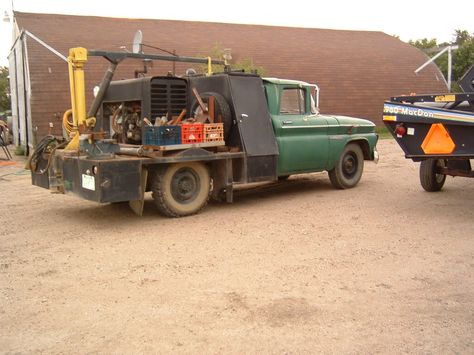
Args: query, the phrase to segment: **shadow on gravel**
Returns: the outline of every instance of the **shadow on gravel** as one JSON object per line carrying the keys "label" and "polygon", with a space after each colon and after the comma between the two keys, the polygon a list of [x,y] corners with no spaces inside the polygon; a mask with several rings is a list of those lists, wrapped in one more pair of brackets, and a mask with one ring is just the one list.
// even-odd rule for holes
{"label": "shadow on gravel", "polygon": [[[281,203],[304,194],[327,191],[334,191],[326,175],[308,175],[292,177],[285,181],[266,183],[257,183],[244,186],[239,186],[234,189],[234,202],[231,204],[210,200],[209,203],[202,212],[204,212],[208,209],[227,207],[258,204],[263,199],[277,203]],[[120,225],[133,223],[149,219],[169,219],[160,215],[157,211],[150,193],[147,193],[145,197],[144,211],[142,217],[136,216],[130,208],[128,202],[108,204],[98,204],[91,202],[81,202],[81,205],[69,206],[58,206],[53,213],[58,216],[81,220],[86,223],[94,223]]]}
{"label": "shadow on gravel", "polygon": [[248,202],[255,199],[266,198],[285,199],[289,197],[297,197],[297,195],[310,193],[318,191],[322,191],[333,190],[329,180],[327,182],[322,175],[321,178],[308,177],[303,178],[301,177],[293,179],[291,178],[285,181],[271,183],[257,184],[259,185],[241,187],[234,190],[234,203]]}

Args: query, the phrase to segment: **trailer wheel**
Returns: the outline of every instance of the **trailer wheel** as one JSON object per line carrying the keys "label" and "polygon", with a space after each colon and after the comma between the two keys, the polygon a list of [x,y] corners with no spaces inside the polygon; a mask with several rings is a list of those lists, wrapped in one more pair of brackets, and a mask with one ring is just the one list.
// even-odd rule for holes
{"label": "trailer wheel", "polygon": [[211,181],[209,172],[207,168],[204,164],[196,162],[184,163],[172,164],[167,167],[157,169],[154,175],[152,185],[152,195],[159,212],[163,215],[169,217],[180,217],[195,214],[205,207],[208,201],[211,188]]}
{"label": "trailer wheel", "polygon": [[442,159],[429,159],[421,161],[420,168],[419,174],[420,178],[420,182],[425,191],[431,192],[440,191],[444,185],[446,179],[446,175],[437,173],[437,168],[446,166],[446,161]]}
{"label": "trailer wheel", "polygon": [[334,187],[340,189],[345,189],[355,187],[360,180],[363,172],[364,160],[363,153],[359,145],[351,142],[350,144],[346,145],[335,166],[332,170],[328,171],[330,180]]}
{"label": "trailer wheel", "polygon": [[[199,95],[206,103],[211,96],[215,98],[216,106],[216,119],[215,123],[223,123],[224,129],[224,139],[227,140],[230,134],[232,123],[232,118],[231,111],[229,105],[224,97],[220,94],[213,92],[206,92]],[[194,117],[198,116],[203,113],[196,99],[191,106],[191,115]]]}

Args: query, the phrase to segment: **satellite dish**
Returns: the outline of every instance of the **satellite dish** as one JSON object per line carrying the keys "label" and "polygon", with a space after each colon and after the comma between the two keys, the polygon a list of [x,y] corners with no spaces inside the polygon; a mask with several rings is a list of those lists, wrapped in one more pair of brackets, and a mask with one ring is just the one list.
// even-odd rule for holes
{"label": "satellite dish", "polygon": [[141,30],[137,30],[134,36],[133,41],[132,52],[135,53],[142,53],[142,43],[143,37],[142,32]]}

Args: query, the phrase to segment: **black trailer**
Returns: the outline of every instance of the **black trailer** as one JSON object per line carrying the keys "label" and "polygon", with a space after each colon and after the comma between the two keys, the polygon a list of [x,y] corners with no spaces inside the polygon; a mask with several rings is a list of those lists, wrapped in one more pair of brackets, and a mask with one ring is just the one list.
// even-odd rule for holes
{"label": "black trailer", "polygon": [[474,159],[474,65],[464,76],[461,80],[461,87],[467,92],[430,95],[403,96],[395,97],[384,103],[383,121],[404,152],[406,157],[420,163],[420,181],[423,188],[427,191],[439,191],[443,186],[447,175],[453,176],[474,177],[470,159]]}

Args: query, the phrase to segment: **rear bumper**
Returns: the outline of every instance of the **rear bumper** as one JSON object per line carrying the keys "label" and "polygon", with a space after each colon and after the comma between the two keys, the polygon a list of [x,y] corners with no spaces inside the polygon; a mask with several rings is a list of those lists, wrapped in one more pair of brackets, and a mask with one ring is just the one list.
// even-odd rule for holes
{"label": "rear bumper", "polygon": [[42,173],[32,172],[32,181],[33,185],[66,193],[72,193],[77,195],[84,199],[101,203],[114,202],[121,202],[141,199],[141,181],[142,167],[141,160],[130,158],[90,159],[86,157],[70,156],[62,154],[58,154],[54,156],[48,169]]}
{"label": "rear bumper", "polygon": [[74,193],[85,199],[102,203],[109,202],[121,202],[125,201],[138,200],[141,195],[141,164],[140,160],[132,159],[122,159],[96,160],[76,158],[63,158],[62,177],[65,191]]}

